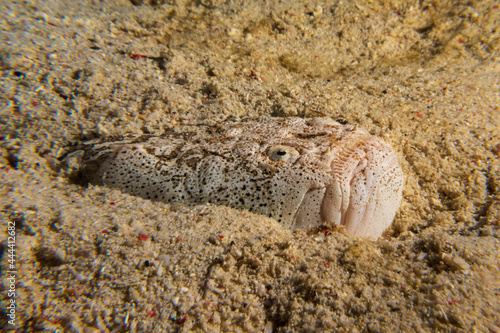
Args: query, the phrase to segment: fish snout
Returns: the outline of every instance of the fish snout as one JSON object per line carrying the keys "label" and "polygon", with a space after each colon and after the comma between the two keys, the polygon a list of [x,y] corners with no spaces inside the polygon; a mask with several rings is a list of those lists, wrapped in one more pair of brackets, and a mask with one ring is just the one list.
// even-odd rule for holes
{"label": "fish snout", "polygon": [[356,142],[350,146],[346,145],[344,151],[339,152],[339,158],[332,161],[332,171],[333,181],[326,188],[321,208],[322,220],[331,223],[344,225],[348,232],[355,235],[377,239],[392,223],[401,202],[404,179],[402,170],[399,164],[395,153],[390,146],[378,138],[371,136],[364,138],[364,143]]}

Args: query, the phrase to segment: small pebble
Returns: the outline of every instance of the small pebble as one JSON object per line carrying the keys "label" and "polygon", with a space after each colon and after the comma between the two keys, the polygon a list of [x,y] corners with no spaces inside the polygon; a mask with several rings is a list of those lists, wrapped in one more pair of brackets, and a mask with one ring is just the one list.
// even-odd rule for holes
{"label": "small pebble", "polygon": [[169,265],[170,261],[170,257],[164,254],[160,254],[162,255],[159,255],[158,259],[162,264],[165,267]]}
{"label": "small pebble", "polygon": [[443,253],[442,255],[442,259],[444,263],[454,270],[468,270],[470,269],[470,265],[462,258],[456,255],[454,255]]}

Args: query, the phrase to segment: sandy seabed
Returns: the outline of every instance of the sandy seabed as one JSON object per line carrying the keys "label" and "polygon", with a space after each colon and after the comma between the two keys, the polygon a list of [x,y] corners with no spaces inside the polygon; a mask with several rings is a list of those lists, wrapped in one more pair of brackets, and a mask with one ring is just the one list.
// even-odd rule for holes
{"label": "sandy seabed", "polygon": [[[23,332],[322,332],[500,332],[500,134],[500,6],[494,1],[403,1],[399,0],[319,1],[122,0],[28,1],[1,1],[0,56],[1,79],[0,98],[0,196],[2,275],[0,330]],[[265,116],[330,117],[343,123],[356,124],[381,137],[395,148],[406,176],[403,202],[391,229],[376,242],[354,237],[332,226],[292,232],[281,228],[276,221],[249,212],[211,205],[184,207],[152,202],[103,187],[74,185],[67,178],[77,165],[65,158],[79,142],[131,135],[160,135],[168,129],[228,120],[255,119]],[[15,268],[15,299],[10,294],[9,271]],[[9,225],[15,225],[15,242],[8,240]],[[14,321],[7,305],[14,299],[16,304]]]}

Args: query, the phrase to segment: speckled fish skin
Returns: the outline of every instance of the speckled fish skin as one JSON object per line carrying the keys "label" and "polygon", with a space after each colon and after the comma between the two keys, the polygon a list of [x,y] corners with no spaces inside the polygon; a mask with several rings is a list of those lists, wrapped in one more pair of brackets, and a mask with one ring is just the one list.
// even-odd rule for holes
{"label": "speckled fish skin", "polygon": [[347,231],[352,234],[376,239],[390,226],[400,205],[404,180],[402,170],[393,149],[380,139],[350,125],[342,125],[328,118],[266,118],[253,121],[228,123],[215,126],[199,126],[193,131],[177,133],[172,132],[161,136],[100,144],[95,145],[86,152],[86,174],[91,183],[117,188],[129,194],[167,203],[179,203],[189,205],[212,203],[242,209],[274,218],[284,227],[292,229],[315,227],[326,222],[344,225]]}

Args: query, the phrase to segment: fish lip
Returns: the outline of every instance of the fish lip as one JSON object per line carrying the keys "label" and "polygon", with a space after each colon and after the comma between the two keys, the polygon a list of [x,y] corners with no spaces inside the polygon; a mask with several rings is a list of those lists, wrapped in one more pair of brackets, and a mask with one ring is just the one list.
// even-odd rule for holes
{"label": "fish lip", "polygon": [[[381,214],[381,209],[392,210],[393,209],[386,204],[390,204],[394,198],[389,199],[382,191],[387,191],[393,189],[400,202],[404,185],[404,175],[396,156],[392,151],[389,155],[385,155],[383,164],[385,167],[381,168],[373,164],[373,160],[368,159],[366,165],[356,172],[360,164],[359,162],[353,169],[352,177],[349,178],[349,182],[345,182],[341,185],[349,187],[348,205],[345,211],[341,212],[341,225],[345,226],[351,234],[366,237],[377,238],[381,235],[377,235],[370,233],[376,229],[368,227],[373,223],[385,224],[376,219]],[[365,187],[363,190],[364,194],[362,198],[363,205],[362,209],[358,209],[359,213],[355,216],[351,209],[354,209],[352,200],[353,188],[353,183],[359,173],[364,173],[365,181],[364,179]],[[353,223],[358,221],[354,229],[349,230],[348,223]],[[400,206],[397,203],[396,211],[388,215],[395,215]],[[396,186],[398,178],[402,180],[400,186]],[[394,219],[394,216],[389,224],[385,226],[384,230],[388,228]],[[353,221],[347,221],[351,214],[354,219]],[[374,155],[376,160],[377,154]]]}

